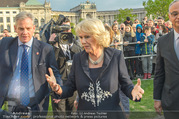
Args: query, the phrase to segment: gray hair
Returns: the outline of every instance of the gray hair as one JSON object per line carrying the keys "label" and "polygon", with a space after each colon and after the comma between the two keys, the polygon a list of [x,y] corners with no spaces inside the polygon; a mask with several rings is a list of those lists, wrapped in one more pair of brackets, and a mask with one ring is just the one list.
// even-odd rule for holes
{"label": "gray hair", "polygon": [[20,13],[16,15],[15,20],[15,24],[17,24],[18,20],[23,20],[27,18],[29,18],[33,21],[34,21],[34,17],[31,13],[24,11],[22,12],[20,12]]}
{"label": "gray hair", "polygon": [[174,3],[179,2],[179,0],[174,0],[174,1],[170,3],[169,8],[170,11],[170,8]]}

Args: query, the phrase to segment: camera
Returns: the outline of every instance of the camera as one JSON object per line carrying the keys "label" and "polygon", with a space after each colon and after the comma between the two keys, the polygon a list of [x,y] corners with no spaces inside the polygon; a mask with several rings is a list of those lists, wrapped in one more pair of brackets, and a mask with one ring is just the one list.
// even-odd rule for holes
{"label": "camera", "polygon": [[160,38],[162,35],[162,33],[159,33]]}
{"label": "camera", "polygon": [[123,26],[121,29],[122,30],[124,30]]}
{"label": "camera", "polygon": [[[63,22],[65,22],[69,19],[63,15],[59,15],[58,20],[56,22],[52,19],[46,24],[43,26],[42,31],[40,35],[42,40],[43,40],[48,43],[53,45],[54,44],[57,42],[60,44],[71,44],[73,41],[73,34],[70,32],[65,32],[71,29],[70,25],[63,24]],[[52,33],[54,33],[58,36],[55,39],[55,41],[49,41],[49,39]]]}
{"label": "camera", "polygon": [[[70,29],[70,25],[62,25],[58,26],[60,25],[55,25],[52,29],[52,33],[54,33],[58,36],[56,37],[54,42],[57,42],[61,44],[71,44],[73,41],[73,34],[70,32],[63,32],[66,31]],[[50,44],[52,44],[54,43],[49,41]]]}

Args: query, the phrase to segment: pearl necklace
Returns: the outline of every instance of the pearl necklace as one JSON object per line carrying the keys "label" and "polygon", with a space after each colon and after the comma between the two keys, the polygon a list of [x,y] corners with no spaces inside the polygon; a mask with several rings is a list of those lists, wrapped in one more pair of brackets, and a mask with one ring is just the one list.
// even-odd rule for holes
{"label": "pearl necklace", "polygon": [[90,55],[89,58],[90,62],[95,65],[99,64],[103,59],[104,57],[104,53],[102,53],[98,60],[95,61],[90,58]]}

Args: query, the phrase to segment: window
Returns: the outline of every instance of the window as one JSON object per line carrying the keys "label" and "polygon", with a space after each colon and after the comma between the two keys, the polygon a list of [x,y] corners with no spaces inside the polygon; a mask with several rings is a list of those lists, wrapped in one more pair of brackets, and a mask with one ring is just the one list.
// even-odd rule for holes
{"label": "window", "polygon": [[15,17],[13,17],[13,22],[15,22]]}
{"label": "window", "polygon": [[11,22],[10,21],[10,17],[5,18],[7,19],[7,23]]}
{"label": "window", "polygon": [[1,12],[0,10],[0,14],[3,14],[2,10]]}
{"label": "window", "polygon": [[13,14],[16,14],[18,12],[14,11],[13,10]]}
{"label": "window", "polygon": [[7,26],[7,30],[10,32],[11,32],[11,28],[9,23]]}
{"label": "window", "polygon": [[4,29],[4,26],[2,25],[0,25],[0,32],[2,33]]}
{"label": "window", "polygon": [[38,26],[38,19],[35,19],[34,22],[34,24],[37,28]]}
{"label": "window", "polygon": [[42,27],[45,23],[45,21],[42,17],[41,21],[41,25]]}
{"label": "window", "polygon": [[3,23],[3,17],[0,17],[0,23]]}
{"label": "window", "polygon": [[9,14],[11,12],[7,11],[6,10],[6,14]]}

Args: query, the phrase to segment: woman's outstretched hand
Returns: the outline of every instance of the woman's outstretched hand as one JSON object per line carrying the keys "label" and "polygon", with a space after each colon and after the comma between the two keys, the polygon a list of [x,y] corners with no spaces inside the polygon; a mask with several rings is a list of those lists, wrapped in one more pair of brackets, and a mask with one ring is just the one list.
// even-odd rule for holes
{"label": "woman's outstretched hand", "polygon": [[140,78],[138,78],[137,83],[134,87],[131,93],[133,98],[133,101],[137,100],[135,99],[140,100],[142,98],[142,94],[144,94],[144,91],[141,87],[141,82]]}
{"label": "woman's outstretched hand", "polygon": [[53,73],[53,70],[50,68],[48,68],[50,75],[50,76],[47,74],[45,75],[48,83],[49,83],[50,86],[52,90],[56,93],[60,95],[62,94],[62,90],[59,84],[56,83],[56,79]]}

